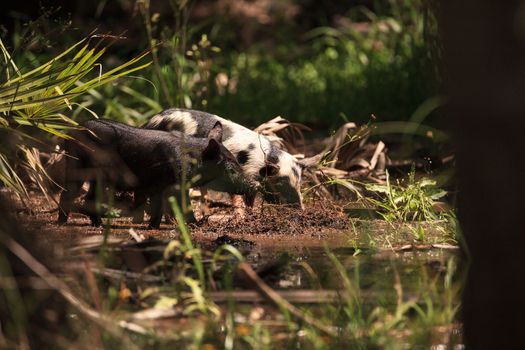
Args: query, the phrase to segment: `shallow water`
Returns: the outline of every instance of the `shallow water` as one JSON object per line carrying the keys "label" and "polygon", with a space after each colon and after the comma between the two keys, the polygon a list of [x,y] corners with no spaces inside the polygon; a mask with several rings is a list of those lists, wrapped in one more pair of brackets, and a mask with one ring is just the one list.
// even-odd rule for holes
{"label": "shallow water", "polygon": [[[409,289],[413,288],[422,277],[443,280],[448,264],[455,263],[459,254],[453,250],[430,249],[401,252],[382,251],[378,252],[362,252],[356,255],[354,248],[309,248],[300,253],[274,252],[257,251],[257,255],[248,257],[249,262],[256,268],[263,268],[269,264],[278,265],[278,261],[286,261],[279,271],[279,276],[273,276],[275,280],[271,285],[277,288],[306,289],[320,287],[324,289],[336,289],[341,288],[341,279],[327,253],[332,252],[339,262],[343,265],[348,276],[357,283],[361,289],[365,289],[380,294],[387,289],[391,289],[397,274],[402,284]],[[315,272],[313,276],[306,271],[304,267],[305,263]]]}
{"label": "shallow water", "polygon": [[[382,251],[367,251],[357,254],[354,248],[330,248],[307,248],[300,253],[294,253],[257,250],[248,255],[248,260],[264,281],[277,291],[298,291],[293,296],[299,301],[319,294],[318,306],[324,303],[335,303],[331,295],[323,296],[325,291],[336,293],[335,304],[348,302],[348,285],[343,279],[347,276],[351,287],[351,297],[370,313],[377,305],[394,311],[402,303],[430,303],[432,309],[439,313],[441,309],[448,310],[459,304],[459,286],[450,284],[456,271],[458,256],[458,250],[429,249],[421,251],[415,250],[402,252]],[[341,264],[343,270],[338,270],[335,265],[334,258]]]}
{"label": "shallow water", "polygon": [[[456,272],[459,251],[452,249],[432,249],[401,251],[365,249],[361,251],[351,248],[304,247],[300,249],[288,249],[264,246],[250,243],[229,241],[243,251],[247,261],[266,283],[290,302],[304,310],[308,309],[319,316],[322,322],[343,330],[346,321],[340,321],[341,315],[351,309],[360,309],[362,320],[355,320],[362,327],[374,318],[369,315],[382,312],[386,315],[369,322],[371,327],[386,322],[398,312],[412,303],[421,308],[423,315],[418,315],[414,308],[407,312],[402,326],[381,332],[376,330],[387,348],[423,348],[462,349],[461,328],[456,317],[450,317],[450,311],[459,305],[459,286],[451,283]],[[256,293],[246,295],[238,291],[253,290],[253,286],[239,282],[234,283],[235,293],[233,299],[237,305],[235,319],[250,329],[255,321],[249,321],[249,317],[255,309],[263,309],[266,316],[254,323],[274,324],[268,328],[282,338],[291,337],[286,346],[310,349],[312,344],[305,345],[304,340],[297,336],[302,330],[284,330],[285,322],[272,304]],[[378,340],[364,340],[354,348],[376,347]],[[349,343],[336,341],[328,347],[346,349]],[[221,336],[212,336],[213,343],[220,347]],[[344,280],[347,276],[352,290],[348,294],[348,286]],[[225,300],[217,302],[226,308]],[[335,267],[340,262],[341,270]],[[220,291],[225,289],[219,284]]]}

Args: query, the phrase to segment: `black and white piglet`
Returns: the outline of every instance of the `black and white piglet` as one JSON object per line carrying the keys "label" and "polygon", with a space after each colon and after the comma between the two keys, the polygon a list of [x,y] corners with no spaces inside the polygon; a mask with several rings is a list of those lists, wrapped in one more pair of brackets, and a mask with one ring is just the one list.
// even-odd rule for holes
{"label": "black and white piglet", "polygon": [[[87,180],[90,184],[85,203],[94,202],[96,189],[99,181],[99,188],[112,188],[119,191],[135,191],[135,207],[141,207],[149,196],[151,214],[150,227],[159,227],[163,212],[163,196],[181,182],[184,177],[188,180],[197,178],[195,186],[206,186],[218,190],[246,193],[254,190],[253,184],[246,180],[236,159],[222,144],[223,127],[220,122],[214,124],[204,138],[191,137],[182,133],[172,133],[163,131],[142,129],[107,120],[93,120],[82,124],[85,129],[70,133],[74,140],[67,140],[65,147],[68,156],[66,162],[66,189],[61,195],[58,222],[66,222],[73,203],[82,185]],[[100,215],[95,208],[84,208],[83,212],[89,215],[93,225],[100,225]],[[177,196],[180,204],[181,190],[172,192]]]}
{"label": "black and white piglet", "polygon": [[[301,175],[304,167],[314,165],[318,159],[309,158],[299,161],[293,156],[275,146],[268,138],[234,122],[209,113],[195,110],[173,108],[164,111],[152,117],[143,128],[171,131],[179,131],[191,136],[202,137],[208,133],[218,121],[222,124],[224,129],[223,144],[236,158],[247,178],[261,183],[261,188],[267,199],[273,202],[278,202],[294,204],[303,208],[301,192]],[[253,205],[253,199],[248,198],[249,204]]]}

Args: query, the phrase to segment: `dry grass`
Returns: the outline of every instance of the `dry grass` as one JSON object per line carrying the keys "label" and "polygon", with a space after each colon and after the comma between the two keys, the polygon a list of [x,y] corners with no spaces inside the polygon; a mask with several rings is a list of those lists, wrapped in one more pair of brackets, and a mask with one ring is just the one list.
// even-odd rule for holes
{"label": "dry grass", "polygon": [[306,169],[303,176],[304,187],[311,189],[317,198],[334,200],[334,197],[346,197],[350,194],[354,194],[353,198],[360,196],[363,191],[362,182],[384,183],[386,165],[389,161],[386,146],[382,141],[374,142],[369,141],[370,132],[372,128],[370,124],[359,126],[350,122],[341,126],[334,135],[314,140],[307,140],[304,135],[304,131],[310,130],[307,126],[296,123],[292,123],[280,117],[277,117],[257,127],[255,131],[267,136],[274,144],[301,159],[306,156],[323,155],[320,163],[314,168]]}

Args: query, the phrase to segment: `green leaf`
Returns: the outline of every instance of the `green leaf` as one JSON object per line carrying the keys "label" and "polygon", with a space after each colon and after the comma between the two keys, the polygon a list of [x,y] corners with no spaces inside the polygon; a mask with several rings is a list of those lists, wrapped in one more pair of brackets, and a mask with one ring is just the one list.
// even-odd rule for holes
{"label": "green leaf", "polygon": [[386,185],[382,184],[366,184],[365,186],[367,190],[374,192],[383,193],[387,194],[389,191],[388,187]]}
{"label": "green leaf", "polygon": [[430,198],[434,200],[440,199],[441,198],[447,195],[447,191],[443,190],[436,190],[438,191],[430,195]]}
{"label": "green leaf", "polygon": [[156,302],[154,306],[154,308],[159,309],[165,309],[175,307],[173,306],[177,305],[178,301],[176,298],[174,298],[166,296],[160,296],[158,300]]}
{"label": "green leaf", "polygon": [[435,186],[437,181],[426,178],[421,178],[418,183],[420,188],[431,186]]}

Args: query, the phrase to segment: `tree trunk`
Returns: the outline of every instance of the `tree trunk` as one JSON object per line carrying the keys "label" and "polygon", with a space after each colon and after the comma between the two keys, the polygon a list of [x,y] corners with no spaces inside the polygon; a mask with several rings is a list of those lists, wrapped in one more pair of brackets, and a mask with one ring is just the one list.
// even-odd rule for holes
{"label": "tree trunk", "polygon": [[525,291],[523,258],[525,254],[525,230],[523,224],[525,193],[524,151],[525,111],[525,3],[516,1],[472,0],[448,0],[442,3],[441,25],[445,48],[445,65],[447,86],[451,99],[449,114],[456,131],[456,143],[458,150],[458,172],[460,185],[459,216],[465,240],[464,248],[470,256],[462,309],[466,343],[469,348],[480,349],[511,349],[523,343],[525,320]]}

